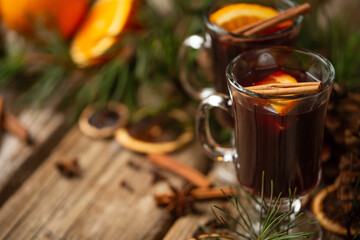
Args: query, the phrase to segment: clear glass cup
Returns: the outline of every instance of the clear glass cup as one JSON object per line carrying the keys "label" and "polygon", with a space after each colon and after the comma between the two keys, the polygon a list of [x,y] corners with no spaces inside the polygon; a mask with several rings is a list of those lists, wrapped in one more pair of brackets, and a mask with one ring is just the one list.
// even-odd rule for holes
{"label": "clear glass cup", "polygon": [[[194,99],[201,100],[215,92],[228,94],[225,73],[227,65],[234,57],[248,49],[276,45],[286,45],[290,46],[294,44],[295,40],[301,29],[302,16],[295,18],[292,26],[270,34],[261,34],[250,36],[239,35],[226,31],[215,24],[209,21],[210,15],[225,5],[237,3],[248,3],[271,7],[279,11],[282,11],[297,5],[294,1],[290,0],[215,0],[207,9],[203,15],[203,19],[206,30],[204,36],[200,35],[193,35],[186,38],[181,46],[179,54],[180,82],[185,91]],[[214,163],[213,172],[214,177],[222,183],[231,184],[235,184],[236,182],[233,166],[217,159]],[[228,129],[232,130],[234,125],[232,117],[217,108],[214,112],[216,124],[225,131]]]}
{"label": "clear glass cup", "polygon": [[[300,209],[300,200],[312,191],[319,183],[321,176],[321,153],[325,118],[327,106],[335,75],[334,68],[328,60],[314,52],[281,46],[249,50],[241,54],[231,61],[226,72],[229,95],[219,94],[210,95],[200,103],[197,114],[197,136],[207,154],[214,159],[233,161],[238,181],[244,191],[259,197],[263,186],[263,195],[265,199],[281,194],[282,198],[286,200],[291,196],[294,208]],[[313,94],[278,96],[265,95],[253,92],[244,88],[280,70],[289,74],[301,81],[321,81],[324,87],[320,92]],[[209,110],[219,108],[233,116],[235,124],[234,129],[235,143],[233,147],[223,147],[216,143],[212,137],[208,122]],[[285,112],[278,113],[274,104],[284,104],[291,107]],[[262,184],[262,174],[264,174],[264,184]],[[283,201],[287,206],[289,201]],[[289,209],[284,205],[284,209]]]}
{"label": "clear glass cup", "polygon": [[[206,29],[205,37],[198,35],[192,35],[185,39],[180,49],[179,55],[180,81],[183,87],[190,96],[196,99],[200,100],[215,92],[227,94],[227,88],[225,72],[227,64],[236,56],[244,51],[252,48],[279,45],[285,45],[292,46],[300,30],[302,20],[302,16],[295,18],[292,25],[282,30],[267,34],[258,34],[250,36],[238,35],[227,31],[221,28],[209,20],[210,15],[219,9],[229,4],[240,3],[258,4],[264,6],[271,7],[279,11],[283,11],[298,4],[290,0],[215,0],[207,9],[204,13],[203,19]],[[219,114],[218,119],[222,126],[233,128],[233,122],[231,118],[225,114]],[[209,58],[206,56],[210,56],[210,62],[206,62]]]}

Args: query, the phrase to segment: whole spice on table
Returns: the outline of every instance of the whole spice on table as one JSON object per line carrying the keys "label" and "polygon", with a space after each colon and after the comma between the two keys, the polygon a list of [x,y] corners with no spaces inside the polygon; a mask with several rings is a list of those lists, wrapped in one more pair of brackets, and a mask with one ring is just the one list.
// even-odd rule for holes
{"label": "whole spice on table", "polygon": [[182,177],[187,180],[194,185],[198,187],[208,187],[212,184],[209,178],[208,178],[203,174],[199,171],[178,161],[174,158],[168,155],[162,154],[148,154],[148,159],[153,163],[160,167],[164,168]]}
{"label": "whole spice on table", "polygon": [[11,133],[16,136],[20,139],[28,144],[32,144],[33,142],[33,140],[30,135],[28,131],[21,123],[16,116],[7,111],[5,111],[4,116],[4,121],[3,125],[5,130]]}
{"label": "whole spice on table", "polygon": [[55,163],[56,168],[58,169],[60,173],[67,177],[75,177],[80,175],[81,171],[80,172],[80,167],[77,159],[75,158],[69,158],[65,157],[60,159]]}
{"label": "whole spice on table", "polygon": [[[2,97],[0,97],[0,125],[1,127],[2,126],[3,120],[3,108],[4,102]],[[1,139],[2,129],[2,128],[0,127],[0,137]]]}
{"label": "whole spice on table", "polygon": [[[211,188],[192,188],[188,193],[188,195],[193,197],[194,200],[204,200],[219,199],[236,194],[237,192],[236,188],[230,187],[215,187]],[[164,205],[168,205],[174,198],[174,191],[169,191],[167,192],[157,193],[154,195],[156,203],[160,206]]]}
{"label": "whole spice on table", "polygon": [[178,217],[183,215],[188,212],[192,212],[196,211],[192,203],[205,200],[222,199],[237,193],[236,188],[227,187],[207,188],[194,188],[189,185],[184,188],[180,189],[175,188],[174,186],[170,185],[171,191],[160,193],[155,193],[154,197],[155,201],[158,206],[166,206],[167,210],[173,213]]}
{"label": "whole spice on table", "polygon": [[120,178],[119,181],[119,183],[120,187],[121,187],[132,193],[135,191],[133,187],[126,181],[124,179]]}
{"label": "whole spice on table", "polygon": [[0,96],[1,107],[0,108],[0,126],[2,127],[8,132],[16,136],[24,142],[28,144],[32,144],[33,140],[25,126],[23,125],[15,115],[5,109],[4,103],[4,99]]}
{"label": "whole spice on table", "polygon": [[153,185],[160,181],[165,180],[167,179],[165,175],[164,177],[164,173],[163,175],[158,169],[152,169],[151,172],[153,176],[152,183]]}

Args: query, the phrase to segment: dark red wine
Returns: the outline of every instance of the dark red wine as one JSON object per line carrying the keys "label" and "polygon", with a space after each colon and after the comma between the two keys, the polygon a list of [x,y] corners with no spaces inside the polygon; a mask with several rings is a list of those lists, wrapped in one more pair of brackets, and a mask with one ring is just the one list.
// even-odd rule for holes
{"label": "dark red wine", "polygon": [[[258,36],[253,38],[235,37],[226,37],[220,34],[209,29],[207,30],[210,34],[212,42],[212,48],[214,72],[214,85],[217,92],[227,94],[228,96],[228,92],[226,78],[226,68],[230,61],[238,55],[243,52],[250,49],[261,47],[279,45],[284,45],[291,46],[294,42],[297,35],[299,31],[299,27],[297,27],[283,33]],[[230,128],[233,128],[233,120],[228,114],[224,113],[225,114],[219,114],[218,119],[221,124]]]}
{"label": "dark red wine", "polygon": [[[235,164],[241,164],[237,171],[237,176],[242,186],[254,194],[259,194],[262,186],[262,175],[263,171],[265,175],[264,182],[264,193],[265,197],[269,197],[271,193],[271,181],[273,181],[273,193],[276,197],[281,192],[283,197],[289,197],[289,188],[293,193],[296,188],[296,195],[303,195],[310,192],[318,184],[321,173],[321,162],[320,158],[321,154],[323,134],[323,129],[326,111],[326,101],[314,104],[309,110],[302,110],[310,108],[304,106],[306,100],[298,99],[294,105],[286,113],[279,114],[271,105],[270,100],[258,99],[254,98],[250,100],[246,99],[240,94],[233,95],[233,102],[236,116],[235,131],[236,141],[236,146],[238,157]],[[311,76],[301,72],[293,71],[290,72],[282,69],[271,69],[273,70],[259,71],[251,73],[242,80],[240,84],[244,86],[252,85],[275,72],[280,70],[287,73],[296,78],[298,82],[311,81],[316,81]],[[252,104],[247,104],[252,100]]]}

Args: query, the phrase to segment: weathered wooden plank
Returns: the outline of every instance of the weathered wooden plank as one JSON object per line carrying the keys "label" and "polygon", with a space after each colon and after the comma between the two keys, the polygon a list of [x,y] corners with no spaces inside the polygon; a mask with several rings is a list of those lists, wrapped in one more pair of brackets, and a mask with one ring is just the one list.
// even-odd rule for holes
{"label": "weathered wooden plank", "polygon": [[[73,128],[67,135],[50,156],[4,205],[0,210],[0,239],[156,239],[161,239],[169,228],[173,220],[170,214],[165,210],[156,206],[153,197],[154,192],[168,187],[165,182],[153,183],[153,165],[143,156],[120,148],[118,144],[113,141],[92,140],[82,135],[77,128]],[[83,173],[80,178],[68,179],[59,174],[54,166],[54,162],[61,156],[78,157]],[[205,171],[208,163],[199,149],[197,144],[191,144],[186,150],[173,154],[180,161]],[[184,183],[182,179],[170,173],[165,172],[169,181],[178,186]],[[120,180],[126,183],[124,187],[119,184]],[[134,164],[139,167],[133,168]]]}
{"label": "weathered wooden plank", "polygon": [[34,144],[30,146],[20,140],[16,137],[7,133],[3,133],[0,144],[0,206],[4,203],[13,192],[21,185],[24,180],[28,178],[33,171],[37,168],[50,152],[53,147],[58,143],[61,138],[66,132],[66,120],[64,115],[49,108],[43,109],[28,109],[23,111],[19,116],[20,120],[27,128],[34,139]]}
{"label": "weathered wooden plank", "polygon": [[[201,226],[203,226],[214,217],[212,213],[209,211],[205,211],[207,212],[202,212],[202,214],[196,214],[198,215],[193,214],[185,216],[180,218],[173,224],[171,228],[167,233],[164,238],[164,240],[174,240],[172,239],[180,240],[184,240],[192,238],[197,229]],[[206,204],[207,208],[210,209],[210,204]]]}

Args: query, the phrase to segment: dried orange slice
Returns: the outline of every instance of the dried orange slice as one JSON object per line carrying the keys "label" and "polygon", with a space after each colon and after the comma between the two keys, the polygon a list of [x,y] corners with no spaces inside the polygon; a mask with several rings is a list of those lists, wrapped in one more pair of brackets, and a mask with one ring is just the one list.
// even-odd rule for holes
{"label": "dried orange slice", "polygon": [[191,124],[190,117],[186,112],[177,109],[168,112],[150,116],[146,116],[142,118],[137,122],[132,122],[127,128],[119,128],[115,133],[115,140],[124,147],[133,151],[143,153],[167,153],[175,151],[181,148],[190,142],[194,138],[193,129]]}
{"label": "dried orange slice", "polygon": [[[346,236],[349,234],[347,229],[344,223],[339,221],[339,219],[333,220],[334,216],[339,216],[339,214],[334,215],[334,213],[330,214],[327,211],[327,209],[337,209],[335,211],[340,211],[342,207],[336,203],[337,197],[337,191],[339,191],[339,183],[335,182],[334,184],[326,187],[316,194],[312,201],[311,207],[316,219],[320,222],[321,226],[327,230],[335,234]],[[356,234],[356,228],[352,226],[349,230],[353,236]],[[326,201],[327,204],[331,203],[332,206],[326,207]],[[348,206],[351,210],[351,201]]]}
{"label": "dried orange slice", "polygon": [[123,31],[131,15],[135,0],[97,0],[87,16],[83,24],[75,36],[71,45],[70,54],[74,62],[80,66],[88,66],[98,62],[101,57],[117,42],[119,34]]}
{"label": "dried orange slice", "polygon": [[[279,12],[272,8],[256,4],[240,3],[235,4],[230,4],[223,7],[211,14],[209,18],[210,22],[211,22],[230,32],[247,25],[268,18],[272,17],[279,14]],[[292,25],[292,21],[286,21],[274,27],[272,31],[267,30],[266,33],[274,32]]]}
{"label": "dried orange slice", "polygon": [[[297,80],[293,77],[292,76],[281,71],[277,71],[266,78],[256,83],[255,86],[267,84],[280,83],[297,83]],[[296,104],[297,100],[279,99],[275,99],[277,100],[270,100],[270,104],[273,109],[278,113],[281,115],[284,115],[288,113]]]}

